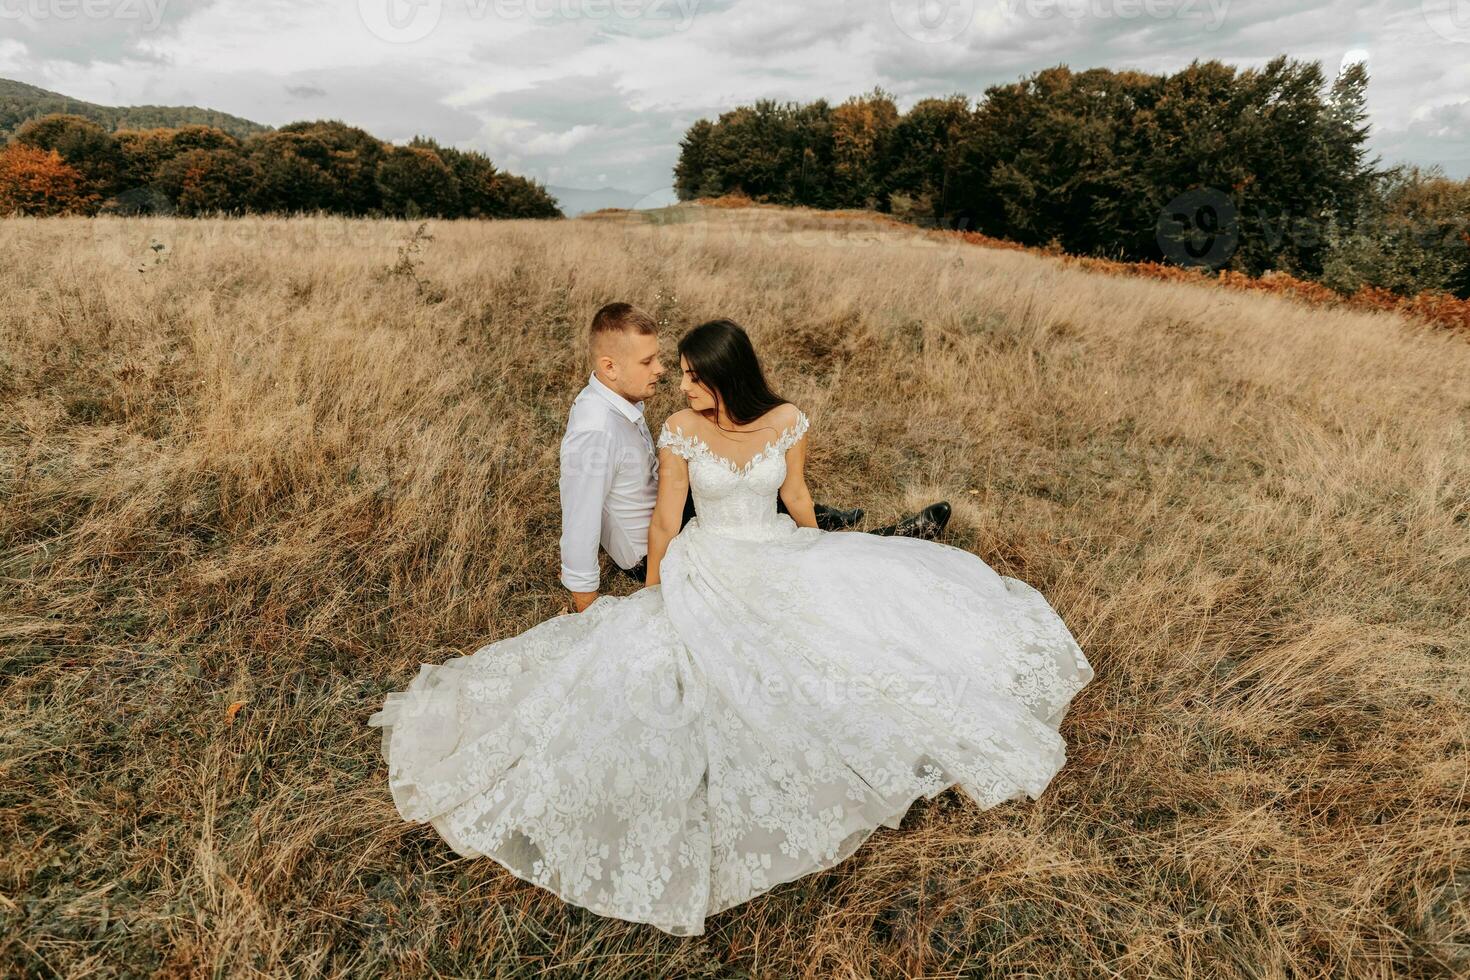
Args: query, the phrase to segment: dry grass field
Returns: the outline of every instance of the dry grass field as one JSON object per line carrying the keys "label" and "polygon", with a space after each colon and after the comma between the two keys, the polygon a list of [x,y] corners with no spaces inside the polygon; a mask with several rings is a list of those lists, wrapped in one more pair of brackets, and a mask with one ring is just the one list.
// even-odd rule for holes
{"label": "dry grass field", "polygon": [[[795,211],[688,209],[547,223],[432,223],[415,251],[411,224],[338,220],[15,219],[0,226],[0,972],[14,976],[766,976],[1389,977],[1470,973],[1470,628],[1470,342],[1389,314],[1305,308],[1282,298],[1091,274],[1036,255],[978,248],[878,222]],[[1041,800],[979,811],[955,789],[915,805],[898,832],[882,828],[850,859],[713,918],[705,935],[684,940],[570,907],[488,862],[458,859],[431,829],[399,820],[368,716],[426,662],[437,662],[559,614],[557,448],[567,407],[587,375],[580,338],[595,308],[615,298],[642,304],[666,323],[665,348],[700,320],[729,315],[751,330],[777,389],[811,416],[809,479],[819,502],[864,507],[875,524],[942,497],[956,505],[947,540],[1040,589],[1069,623],[1098,673],[1063,723],[1070,759]],[[675,371],[648,413],[654,430],[678,403]]]}

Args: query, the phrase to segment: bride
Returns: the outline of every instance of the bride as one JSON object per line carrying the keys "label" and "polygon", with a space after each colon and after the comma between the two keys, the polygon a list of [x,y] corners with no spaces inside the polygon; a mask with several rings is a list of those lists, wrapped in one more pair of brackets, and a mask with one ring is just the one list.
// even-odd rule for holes
{"label": "bride", "polygon": [[[659,490],[650,532],[646,587],[626,597],[601,596],[581,614],[559,616],[440,665],[423,664],[406,691],[390,693],[368,724],[380,727],[393,799],[403,819],[430,823],[459,855],[492,858],[518,876],[601,915],[650,924],[678,937],[703,934],[706,918],[791,880],[839,864],[881,825],[896,829],[911,803],[956,785],[981,808],[1040,795],[1065,762],[1066,744],[1056,730],[1072,699],[1094,672],[1065,624],[1039,592],[960,549],[930,540],[818,530],[804,476],[809,419],[770,389],[745,331],[727,319],[697,326],[678,342],[687,408],[667,419],[659,436]],[[696,514],[680,529],[686,494],[692,490]]]}

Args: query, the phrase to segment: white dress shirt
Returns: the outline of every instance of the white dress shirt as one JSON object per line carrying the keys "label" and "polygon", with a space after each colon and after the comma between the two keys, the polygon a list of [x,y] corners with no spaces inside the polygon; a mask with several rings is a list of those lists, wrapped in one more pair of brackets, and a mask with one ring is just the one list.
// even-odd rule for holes
{"label": "white dress shirt", "polygon": [[633,568],[647,553],[648,530],[657,494],[658,454],[643,414],[643,401],[633,404],[600,381],[594,373],[572,404],[560,452],[560,492],[562,512],[561,557],[561,583],[573,592],[595,592],[600,586],[599,543],[622,569]]}

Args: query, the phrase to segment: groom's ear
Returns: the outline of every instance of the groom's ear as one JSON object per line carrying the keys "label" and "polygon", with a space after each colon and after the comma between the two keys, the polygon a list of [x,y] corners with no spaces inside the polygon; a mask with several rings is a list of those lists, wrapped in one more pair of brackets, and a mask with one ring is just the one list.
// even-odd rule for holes
{"label": "groom's ear", "polygon": [[628,354],[623,334],[607,334],[600,337],[595,341],[591,351],[595,368],[601,369],[603,373],[611,379],[616,379],[619,366]]}

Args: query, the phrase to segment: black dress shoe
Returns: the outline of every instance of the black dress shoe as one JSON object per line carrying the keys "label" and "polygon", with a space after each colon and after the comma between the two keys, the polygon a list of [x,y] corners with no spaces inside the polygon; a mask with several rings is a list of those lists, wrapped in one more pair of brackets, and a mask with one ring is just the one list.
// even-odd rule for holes
{"label": "black dress shoe", "polygon": [[933,540],[937,539],[943,532],[951,515],[951,506],[946,500],[930,505],[917,514],[904,517],[896,524],[874,530],[870,533],[888,536],[902,536]]}
{"label": "black dress shoe", "polygon": [[864,508],[855,508],[847,510],[840,510],[835,508],[823,507],[816,514],[818,527],[823,530],[834,531],[853,527],[861,521],[865,513]]}

